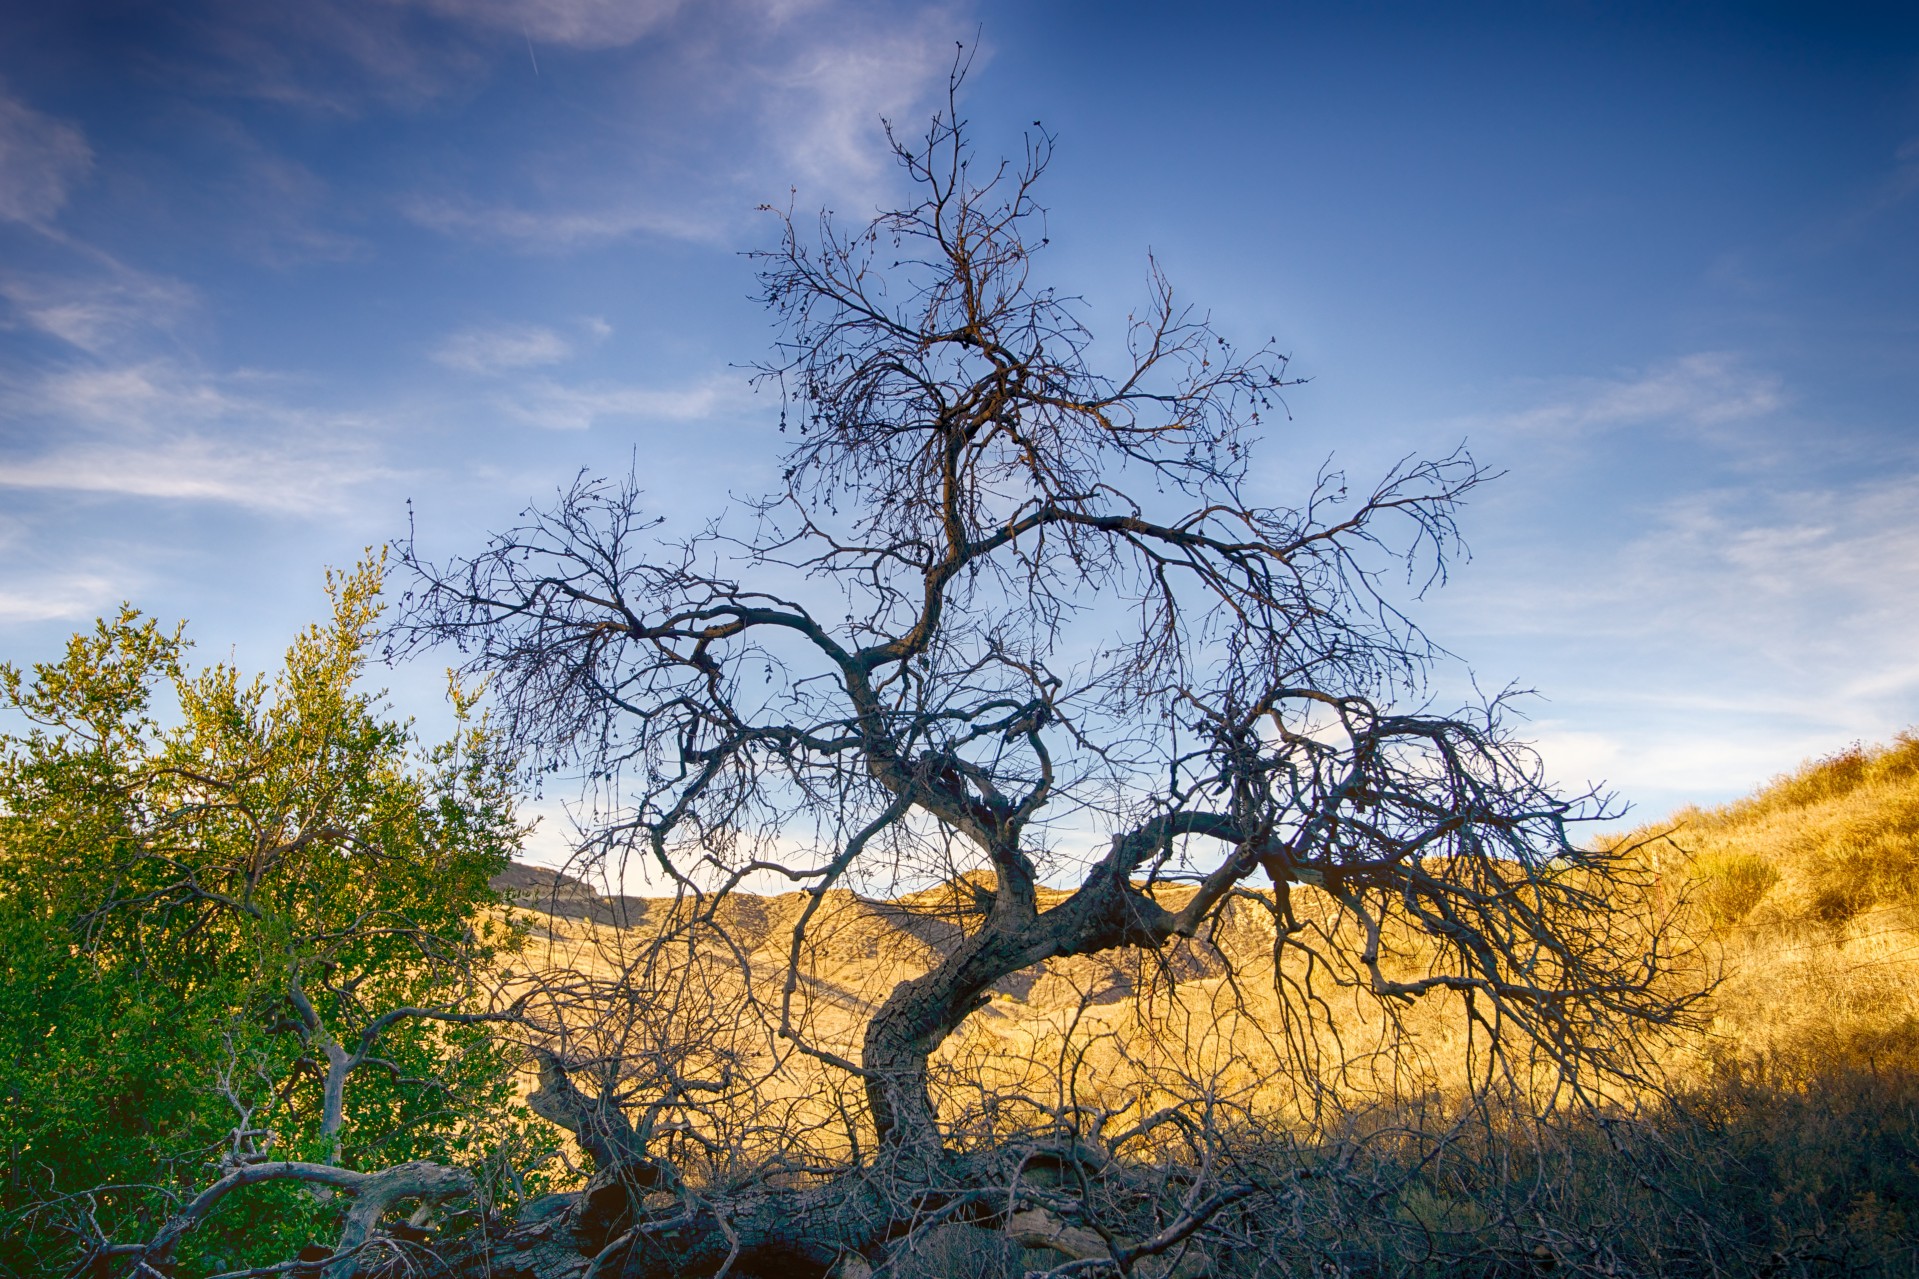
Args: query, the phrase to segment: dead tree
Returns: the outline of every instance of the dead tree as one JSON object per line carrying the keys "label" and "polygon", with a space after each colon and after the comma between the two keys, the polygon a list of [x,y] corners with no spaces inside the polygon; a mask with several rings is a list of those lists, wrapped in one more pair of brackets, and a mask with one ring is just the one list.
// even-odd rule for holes
{"label": "dead tree", "polygon": [[[1455,512],[1487,475],[1464,451],[1402,463],[1366,489],[1322,468],[1289,504],[1271,499],[1277,475],[1251,465],[1260,430],[1283,425],[1288,361],[1272,344],[1244,352],[1178,299],[1157,265],[1119,351],[1095,350],[1079,304],[1038,281],[1045,218],[1034,197],[1054,140],[1036,131],[1019,163],[981,164],[953,112],[893,151],[917,198],[853,231],[826,214],[811,228],[778,211],[781,245],[758,256],[765,301],[783,329],[760,380],[781,394],[781,488],[694,536],[669,541],[643,516],[638,485],[585,478],[473,558],[438,564],[407,551],[418,578],[402,642],[456,644],[488,678],[515,733],[544,759],[583,767],[607,803],[591,852],[632,858],[694,900],[708,900],[757,875],[821,896],[839,884],[881,889],[972,875],[980,910],[935,970],[899,984],[869,1021],[858,1060],[797,1041],[863,1082],[870,1145],[842,1172],[637,1216],[605,1274],[707,1273],[762,1252],[827,1264],[846,1251],[878,1258],[905,1221],[993,1213],[1090,1257],[1089,1232],[1040,1222],[990,1182],[1015,1160],[943,1127],[928,1060],[1004,978],[1049,960],[1196,937],[1235,896],[1274,912],[1281,950],[1311,957],[1316,981],[1348,984],[1392,1008],[1433,995],[1463,1000],[1495,1049],[1546,1061],[1575,1090],[1640,1072],[1635,1031],[1681,1019],[1688,1003],[1661,987],[1662,955],[1622,913],[1639,885],[1631,856],[1579,847],[1567,823],[1592,809],[1553,791],[1494,703],[1442,714],[1424,694],[1436,653],[1400,608],[1456,554]],[[1249,1188],[1220,1180],[1145,1242],[1103,1239],[1112,1265],[1173,1250]],[[1332,916],[1305,922],[1292,903],[1301,884],[1334,902]],[[1070,884],[1071,894],[1042,910],[1043,885]],[[793,929],[795,964],[812,910]]]}

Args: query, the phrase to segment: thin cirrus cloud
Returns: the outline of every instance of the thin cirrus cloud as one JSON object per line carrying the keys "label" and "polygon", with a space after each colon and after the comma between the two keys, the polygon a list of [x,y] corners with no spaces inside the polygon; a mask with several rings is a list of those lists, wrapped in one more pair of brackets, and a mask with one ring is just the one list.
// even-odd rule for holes
{"label": "thin cirrus cloud", "polygon": [[671,19],[680,7],[679,0],[413,0],[418,5],[440,16],[490,27],[532,41],[585,50],[619,48],[645,38]]}
{"label": "thin cirrus cloud", "polygon": [[1823,239],[1829,243],[1867,233],[1874,222],[1899,209],[1919,193],[1919,136],[1906,139],[1894,149],[1889,166],[1868,196],[1848,215],[1839,219]]}
{"label": "thin cirrus cloud", "polygon": [[1464,628],[1531,646],[1555,638],[1593,648],[1598,662],[1642,666],[1646,673],[1627,681],[1634,688],[1658,678],[1702,692],[1717,687],[1768,688],[1785,679],[1828,688],[1827,673],[1844,668],[1863,687],[1881,680],[1874,672],[1905,664],[1919,620],[1919,480],[1909,475],[1815,486],[1767,472],[1745,482],[1693,488],[1637,509],[1638,530],[1623,539],[1604,537],[1500,549],[1496,581],[1449,590],[1443,601]]}
{"label": "thin cirrus cloud", "polygon": [[507,417],[532,426],[555,431],[585,431],[602,422],[623,420],[692,421],[710,418],[727,409],[746,403],[748,393],[734,380],[717,379],[687,387],[671,389],[599,384],[574,385],[543,379],[499,399],[498,407]]}
{"label": "thin cirrus cloud", "polygon": [[573,341],[551,328],[523,325],[497,328],[464,330],[450,335],[431,354],[434,362],[459,371],[483,375],[557,364],[573,358],[576,349]]}
{"label": "thin cirrus cloud", "polygon": [[1851,684],[1885,688],[1878,671],[1909,665],[1910,636],[1919,630],[1919,478],[1908,475],[1837,488],[1765,490],[1756,485],[1695,494],[1667,504],[1654,526],[1627,547],[1610,593],[1619,607],[1632,602],[1642,617],[1658,609],[1671,633],[1721,652],[1746,652],[1807,675],[1843,667],[1852,672]]}
{"label": "thin cirrus cloud", "polygon": [[282,154],[236,122],[217,118],[200,120],[200,133],[226,157],[226,173],[206,179],[201,199],[207,204],[199,216],[226,221],[233,249],[253,261],[273,268],[362,260],[373,254],[373,246],[357,234],[340,229],[341,215],[332,185],[308,166]]}
{"label": "thin cirrus cloud", "polygon": [[[196,292],[183,282],[130,267],[110,253],[64,232],[56,222],[75,184],[94,167],[95,155],[79,127],[58,121],[9,96],[0,96],[0,219],[26,224],[41,240],[49,266],[0,274],[7,327],[35,329],[85,356],[40,368],[19,360],[0,377],[0,488],[222,503],[261,511],[313,513],[343,509],[355,488],[382,472],[352,417],[303,407],[256,389],[271,381],[251,374],[210,375],[182,360],[147,355],[197,306]],[[70,616],[95,606],[99,578],[72,578],[11,592],[0,603],[0,616],[15,621]]]}
{"label": "thin cirrus cloud", "polygon": [[[1614,796],[1603,823],[1612,828],[1667,823],[1684,804],[1742,793],[1783,771],[1802,756],[1808,731],[1831,727],[1782,716],[1762,725],[1741,725],[1739,732],[1700,734],[1697,719],[1683,715],[1650,724],[1639,718],[1632,733],[1574,728],[1561,721],[1543,721],[1528,735],[1558,776],[1594,782],[1602,794]],[[1628,700],[1611,702],[1614,717],[1643,715],[1647,709]],[[1620,792],[1641,797],[1638,804],[1628,808],[1615,798]]]}
{"label": "thin cirrus cloud", "polygon": [[680,7],[676,0],[397,0],[377,5],[347,0],[305,0],[295,5],[259,4],[244,0],[190,0],[176,7],[172,18],[180,33],[179,47],[151,54],[170,79],[207,95],[259,99],[321,116],[356,117],[380,110],[412,111],[468,96],[482,88],[504,58],[525,64],[535,43],[579,50],[610,50],[641,43],[668,25]]}
{"label": "thin cirrus cloud", "polygon": [[0,587],[0,624],[27,624],[99,616],[114,598],[116,582],[103,574],[78,573],[33,579],[17,587]]}
{"label": "thin cirrus cloud", "polygon": [[404,4],[354,4],[343,0],[304,0],[299,5],[259,4],[246,0],[189,0],[171,11],[178,43],[144,51],[169,80],[205,96],[262,100],[320,116],[355,117],[376,109],[414,110],[468,91],[484,81],[490,60],[469,41],[442,31],[422,30]]}
{"label": "thin cirrus cloud", "polygon": [[636,74],[606,86],[603,113],[626,126],[565,141],[555,149],[519,159],[523,178],[509,196],[492,187],[419,189],[398,201],[403,217],[442,234],[547,254],[589,249],[645,236],[713,245],[733,244],[758,205],[785,201],[790,190],[800,204],[860,207],[880,201],[893,176],[884,147],[881,120],[917,120],[929,110],[953,65],[956,40],[969,44],[974,30],[956,7],[932,6],[906,18],[876,22],[861,4],[793,6],[735,2],[687,12],[627,54]]}
{"label": "thin cirrus cloud", "polygon": [[298,449],[277,450],[204,435],[187,435],[152,441],[96,441],[71,445],[47,455],[22,460],[0,459],[0,486],[185,501],[214,501],[270,512],[309,514],[340,509],[349,488],[373,474],[369,468],[341,467],[336,460]]}
{"label": "thin cirrus cloud", "polygon": [[0,219],[43,226],[63,208],[71,190],[92,168],[93,152],[80,128],[38,112],[12,96],[0,90]]}
{"label": "thin cirrus cloud", "polygon": [[1647,511],[1644,530],[1623,544],[1586,547],[1574,558],[1510,567],[1500,587],[1462,602],[1502,631],[1508,659],[1536,662],[1542,653],[1564,653],[1559,675],[1547,683],[1535,737],[1561,777],[1602,778],[1647,802],[1642,818],[1683,800],[1744,792],[1810,752],[1807,743],[1886,739],[1919,719],[1919,668],[1909,638],[1919,630],[1919,480],[1907,475],[1820,488],[1747,484],[1690,492]]}
{"label": "thin cirrus cloud", "polygon": [[768,91],[762,106],[764,124],[776,139],[775,152],[799,174],[830,193],[872,194],[891,167],[878,145],[877,120],[918,123],[920,111],[953,67],[957,14],[930,8],[907,30],[850,41],[836,40],[802,48],[764,75]]}
{"label": "thin cirrus cloud", "polygon": [[94,354],[132,335],[166,331],[193,305],[194,291],[179,282],[131,268],[109,254],[62,232],[56,222],[75,188],[95,167],[94,152],[79,126],[53,118],[0,90],[0,221],[22,224],[40,242],[41,256],[65,267],[0,271],[0,298],[7,306],[0,327],[27,327]]}
{"label": "thin cirrus cloud", "polygon": [[[0,514],[0,563],[5,565],[4,578],[0,578],[0,626],[24,625],[97,616],[115,600],[116,573],[95,562],[88,553],[67,548],[55,555],[36,545],[32,523],[12,514]],[[116,576],[124,580],[124,570]]]}
{"label": "thin cirrus cloud", "polygon": [[104,494],[181,501],[219,502],[263,512],[313,514],[346,509],[366,483],[389,475],[369,443],[375,425],[349,414],[331,413],[248,392],[243,378],[215,379],[156,360],[144,364],[64,370],[0,391],[0,411],[24,429],[0,453],[0,488]]}
{"label": "thin cirrus cloud", "polygon": [[697,243],[724,243],[727,237],[722,223],[691,211],[674,211],[655,207],[651,195],[633,196],[634,204],[616,198],[595,205],[544,209],[503,203],[466,195],[424,195],[416,193],[400,200],[400,214],[417,225],[451,237],[499,243],[530,252],[560,253],[612,243],[638,235],[651,235]]}
{"label": "thin cirrus cloud", "polygon": [[1884,740],[1919,718],[1919,671],[1909,638],[1919,627],[1919,490],[1907,448],[1890,440],[1839,439],[1820,454],[1793,446],[1821,428],[1803,420],[1806,395],[1771,366],[1733,352],[1693,352],[1611,375],[1530,382],[1531,403],[1475,423],[1533,483],[1514,506],[1553,515],[1531,517],[1532,536],[1480,546],[1479,567],[1438,602],[1452,631],[1473,636],[1472,651],[1489,672],[1514,672],[1545,695],[1528,730],[1561,777],[1600,779],[1639,800],[1638,821],[1682,803],[1736,796],[1804,757],[1850,740]]}
{"label": "thin cirrus cloud", "polygon": [[110,261],[96,260],[83,272],[0,276],[0,294],[18,320],[71,346],[97,355],[133,339],[169,331],[196,306],[196,293],[184,283],[134,270]]}
{"label": "thin cirrus cloud", "polygon": [[1764,416],[1785,407],[1787,399],[1781,377],[1769,371],[1752,369],[1744,358],[1730,352],[1698,352],[1626,376],[1573,378],[1545,385],[1539,404],[1498,418],[1496,425],[1518,432],[1563,435],[1663,422],[1678,422],[1705,429]]}

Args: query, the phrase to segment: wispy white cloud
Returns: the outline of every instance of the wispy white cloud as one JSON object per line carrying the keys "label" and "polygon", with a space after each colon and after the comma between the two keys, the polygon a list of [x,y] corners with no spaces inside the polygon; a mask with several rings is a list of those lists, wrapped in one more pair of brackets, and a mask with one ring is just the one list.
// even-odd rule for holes
{"label": "wispy white cloud", "polygon": [[1816,680],[1818,686],[1843,697],[1846,684],[1875,677],[1889,661],[1910,662],[1911,636],[1919,631],[1919,477],[1903,476],[1844,488],[1769,492],[1747,488],[1705,494],[1670,504],[1659,523],[1627,549],[1619,594],[1661,609],[1670,626],[1681,626],[1722,651],[1755,653]]}
{"label": "wispy white cloud", "polygon": [[340,458],[316,451],[243,445],[217,437],[187,435],[151,441],[95,441],[68,446],[44,456],[20,460],[0,459],[0,486],[28,489],[50,489],[182,501],[215,501],[271,512],[309,514],[339,509],[350,487],[376,473],[372,468],[341,465]]}
{"label": "wispy white cloud", "polygon": [[49,222],[65,205],[70,189],[87,174],[92,165],[93,154],[80,128],[42,114],[0,89],[0,218],[37,226]]}
{"label": "wispy white cloud", "polygon": [[82,573],[30,579],[0,587],[0,624],[31,623],[98,616],[116,600],[115,583],[102,574]]}
{"label": "wispy white cloud", "polygon": [[157,360],[137,365],[65,370],[0,390],[0,409],[10,421],[8,437],[0,438],[0,487],[106,494],[180,501],[218,502],[269,512],[308,515],[344,509],[361,486],[390,473],[378,460],[369,423],[354,416],[303,407],[257,393],[245,377],[213,378]]}
{"label": "wispy white cloud", "polygon": [[[1531,729],[1556,777],[1603,779],[1637,801],[1642,820],[1689,800],[1741,794],[1791,764],[1859,740],[1881,740],[1919,719],[1919,666],[1910,637],[1919,632],[1919,478],[1911,454],[1876,443],[1870,468],[1807,455],[1793,395],[1779,373],[1733,354],[1705,351],[1626,374],[1535,383],[1530,406],[1476,425],[1504,433],[1540,492],[1562,492],[1566,508],[1553,512],[1534,500],[1548,535],[1524,544],[1485,546],[1468,579],[1437,602],[1455,633],[1469,634],[1474,661],[1521,675],[1547,696]],[[1620,494],[1610,510],[1594,509],[1589,484]],[[1717,469],[1706,471],[1696,459],[1701,445]],[[1675,474],[1661,468],[1692,451]]]}
{"label": "wispy white cloud", "polygon": [[505,414],[527,424],[550,430],[586,430],[605,420],[649,420],[690,421],[709,418],[729,406],[744,402],[746,393],[735,381],[715,380],[682,388],[670,389],[609,385],[569,385],[543,379],[499,400],[499,407]]}
{"label": "wispy white cloud", "polygon": [[328,213],[333,194],[329,184],[306,166],[276,152],[228,120],[209,124],[206,132],[218,138],[233,167],[228,175],[212,185],[206,198],[218,206],[211,215],[232,228],[234,247],[257,262],[279,267],[315,262],[344,262],[364,259],[372,250],[363,240],[330,224]]}
{"label": "wispy white cloud", "polygon": [[605,49],[625,46],[651,35],[680,9],[680,0],[414,0],[417,4],[443,17],[488,26],[538,42],[580,49]]}
{"label": "wispy white cloud", "polygon": [[447,367],[479,375],[561,363],[572,357],[575,351],[573,341],[549,328],[527,325],[485,329],[466,329],[448,336],[432,353],[433,360]]}
{"label": "wispy white cloud", "polygon": [[574,145],[516,158],[520,171],[506,199],[497,190],[424,189],[401,201],[404,217],[443,234],[513,245],[530,251],[569,252],[645,235],[727,246],[738,243],[755,207],[795,188],[802,205],[861,210],[883,203],[895,176],[883,139],[882,118],[896,120],[910,132],[934,106],[952,63],[956,40],[971,41],[974,29],[958,4],[927,6],[908,15],[859,3],[786,3],[736,0],[687,10],[626,54],[634,73],[602,110],[631,124],[622,135],[581,137]]}
{"label": "wispy white cloud", "polygon": [[1507,634],[1662,642],[1731,658],[1761,656],[1809,669],[1859,674],[1862,647],[1906,654],[1908,634],[1919,633],[1919,477],[1907,474],[1842,486],[1802,489],[1751,484],[1688,492],[1647,510],[1642,531],[1625,541],[1535,548],[1522,554],[1494,554],[1504,573],[1448,594],[1449,605]]}
{"label": "wispy white cloud", "polygon": [[[681,8],[680,0],[394,0],[378,5],[348,0],[304,0],[298,5],[262,5],[246,0],[201,0],[187,8],[180,20],[192,33],[187,47],[164,60],[169,77],[207,93],[261,99],[320,114],[356,116],[374,108],[413,110],[474,91],[504,60],[524,68],[535,43],[585,51],[620,50],[657,39]],[[731,0],[699,8],[736,9]]]}
{"label": "wispy white cloud", "polygon": [[93,549],[66,547],[55,549],[40,545],[38,522],[14,512],[0,513],[0,627],[100,616],[114,603],[129,596],[130,578],[138,576],[124,564],[106,560]]}
{"label": "wispy white cloud", "polygon": [[298,4],[259,4],[249,0],[206,0],[182,8],[177,20],[190,33],[185,48],[153,54],[169,79],[205,94],[259,99],[322,115],[355,116],[374,106],[411,110],[469,89],[484,79],[491,61],[482,49],[442,31],[420,30],[415,10],[403,4],[366,4],[343,0],[304,0]]}
{"label": "wispy white cloud", "polygon": [[152,334],[170,329],[192,304],[194,292],[181,282],[130,267],[112,254],[55,225],[75,186],[94,169],[94,154],[80,128],[37,111],[0,88],[0,220],[31,227],[35,249],[32,268],[0,263],[0,329],[31,328],[94,354],[137,333]]}
{"label": "wispy white cloud", "polygon": [[656,209],[644,197],[634,204],[614,203],[594,208],[539,209],[464,196],[413,196],[403,199],[399,211],[416,224],[451,236],[504,243],[533,251],[560,252],[592,247],[644,234],[694,242],[718,242],[725,237],[722,225],[690,211],[675,212]]}
{"label": "wispy white cloud", "polygon": [[1911,137],[1896,147],[1883,177],[1856,207],[1835,222],[1823,247],[1866,233],[1876,221],[1904,205],[1919,191],[1919,137]]}
{"label": "wispy white cloud", "polygon": [[1548,722],[1528,734],[1555,776],[1570,785],[1597,783],[1608,793],[1633,797],[1633,806],[1609,826],[1631,826],[1665,819],[1674,808],[1693,803],[1713,803],[1744,794],[1803,759],[1815,758],[1851,740],[1883,736],[1883,726],[1876,723],[1860,728],[1848,722],[1790,718],[1716,723],[1676,717],[1639,718],[1610,731],[1573,727],[1563,722]]}
{"label": "wispy white cloud", "polygon": [[1531,387],[1539,402],[1496,419],[1494,425],[1529,433],[1568,434],[1661,422],[1685,423],[1698,427],[1715,427],[1762,417],[1781,409],[1787,401],[1782,378],[1768,370],[1755,370],[1740,356],[1725,352],[1702,352],[1683,356],[1641,372],[1612,377],[1578,377]]}
{"label": "wispy white cloud", "polygon": [[1743,484],[1687,493],[1649,509],[1642,532],[1629,539],[1492,555],[1492,574],[1444,601],[1448,619],[1473,634],[1472,655],[1521,671],[1547,695],[1530,730],[1558,777],[1602,779],[1641,800],[1644,818],[1685,799],[1740,794],[1796,761],[1828,752],[1854,740],[1881,740],[1919,720],[1919,663],[1911,637],[1919,633],[1919,476],[1898,475],[1819,488]]}
{"label": "wispy white cloud", "polygon": [[772,153],[794,167],[788,178],[820,189],[802,193],[813,199],[851,194],[872,198],[892,167],[884,147],[881,120],[894,121],[910,136],[921,126],[918,118],[952,67],[956,37],[971,37],[956,11],[935,7],[921,11],[912,23],[890,23],[882,29],[800,44],[764,74],[769,91],[760,104],[764,126],[773,141]]}
{"label": "wispy white cloud", "polygon": [[182,282],[109,264],[106,268],[64,274],[0,275],[0,298],[4,298],[19,321],[82,350],[98,354],[129,340],[171,330],[195,305],[196,293]]}

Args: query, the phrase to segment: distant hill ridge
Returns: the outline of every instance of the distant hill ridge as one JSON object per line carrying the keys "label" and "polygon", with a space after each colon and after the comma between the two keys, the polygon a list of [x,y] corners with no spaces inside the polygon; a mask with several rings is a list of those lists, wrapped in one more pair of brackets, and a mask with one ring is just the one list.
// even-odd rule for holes
{"label": "distant hill ridge", "polygon": [[[864,897],[849,890],[831,890],[808,928],[804,985],[848,1011],[869,1014],[896,980],[928,970],[965,937],[966,926],[984,912],[971,882],[963,880],[886,899]],[[548,868],[515,862],[489,882],[511,906],[564,922],[548,932],[552,940],[582,940],[596,929],[643,933],[663,926],[686,906],[673,898],[602,894],[583,878]],[[712,907],[715,921],[731,942],[752,956],[755,970],[764,976],[786,970],[793,930],[810,897],[801,890],[766,896],[737,890]],[[1040,1006],[1084,1001],[1095,1007],[1128,999],[1139,986],[1139,957],[1117,954],[1041,964],[1001,980],[995,994],[1025,1004],[1046,976],[1071,972],[1067,987]],[[1177,982],[1220,977],[1227,968],[1215,945],[1203,940],[1180,943],[1164,952],[1162,972]],[[1248,911],[1229,913],[1213,939],[1225,945],[1232,936],[1262,951],[1271,946],[1271,927],[1248,927]],[[1068,895],[1064,890],[1040,889],[1041,909]],[[1191,890],[1174,888],[1162,896],[1174,901]],[[1004,1010],[987,1009],[988,1018],[1004,1015]]]}
{"label": "distant hill ridge", "polygon": [[490,887],[512,905],[569,920],[588,920],[595,923],[620,927],[634,927],[643,922],[652,908],[648,898],[602,895],[585,881],[552,869],[513,861],[507,869],[489,880]]}

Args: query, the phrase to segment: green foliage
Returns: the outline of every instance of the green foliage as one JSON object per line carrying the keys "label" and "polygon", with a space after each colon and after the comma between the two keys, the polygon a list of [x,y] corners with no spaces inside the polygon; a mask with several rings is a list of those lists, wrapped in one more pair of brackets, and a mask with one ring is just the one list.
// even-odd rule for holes
{"label": "green foliage", "polygon": [[[372,1169],[423,1156],[477,1164],[508,1135],[512,1072],[487,1024],[447,1019],[482,1010],[485,966],[518,937],[500,923],[487,879],[504,867],[518,840],[510,768],[465,691],[451,691],[460,722],[455,738],[429,750],[358,686],[379,617],[380,565],[328,578],[333,617],[297,637],[276,680],[246,679],[228,665],[188,670],[183,639],[129,608],[71,640],[62,659],[23,671],[0,665],[0,703],[25,729],[0,736],[0,1261],[0,1273],[41,1274],[103,1236],[125,1242],[145,1238],[178,1200],[236,1163],[269,1155]],[[181,1253],[182,1273],[282,1258],[325,1231],[338,1206],[285,1186],[235,1194]],[[431,1011],[385,1025],[349,1078],[337,1120],[325,1107],[328,1060],[356,1052],[381,1014],[404,1007]]]}

